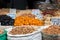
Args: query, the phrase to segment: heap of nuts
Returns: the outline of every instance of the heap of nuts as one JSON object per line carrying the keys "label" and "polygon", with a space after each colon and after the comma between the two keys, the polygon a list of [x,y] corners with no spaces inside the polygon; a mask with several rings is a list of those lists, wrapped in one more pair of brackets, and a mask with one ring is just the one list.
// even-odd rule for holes
{"label": "heap of nuts", "polygon": [[60,10],[59,10],[55,12],[55,15],[58,17],[60,17]]}
{"label": "heap of nuts", "polygon": [[13,35],[25,34],[27,34],[31,33],[35,31],[35,28],[31,27],[23,26],[19,27],[17,27],[12,29],[9,33]]}
{"label": "heap of nuts", "polygon": [[26,16],[33,17],[34,19],[35,15],[33,15],[31,10],[17,10],[16,12],[16,16]]}
{"label": "heap of nuts", "polygon": [[5,14],[9,13],[9,9],[0,9],[0,15],[5,15]]}
{"label": "heap of nuts", "polygon": [[47,9],[49,10],[43,10],[42,14],[45,16],[45,15],[49,14],[50,16],[54,16],[56,15],[54,13],[59,10],[51,9]]}
{"label": "heap of nuts", "polygon": [[16,17],[14,24],[14,26],[18,26],[25,25],[31,25],[40,26],[44,25],[44,21],[37,19],[26,16],[18,16],[20,17]]}
{"label": "heap of nuts", "polygon": [[35,15],[31,14],[23,14],[20,16],[26,16],[30,17],[35,18]]}
{"label": "heap of nuts", "polygon": [[42,31],[44,33],[49,35],[54,34],[52,35],[56,34],[56,35],[60,34],[60,26],[56,25],[51,25],[53,26],[50,26]]}
{"label": "heap of nuts", "polygon": [[0,29],[0,34],[4,33],[2,32],[4,31]]}

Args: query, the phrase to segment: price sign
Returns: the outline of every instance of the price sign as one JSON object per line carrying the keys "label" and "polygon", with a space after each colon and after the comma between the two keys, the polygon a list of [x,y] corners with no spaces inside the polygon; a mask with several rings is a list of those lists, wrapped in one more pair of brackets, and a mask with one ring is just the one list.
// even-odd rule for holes
{"label": "price sign", "polygon": [[12,14],[16,14],[16,9],[10,9],[10,13]]}
{"label": "price sign", "polygon": [[33,14],[37,17],[35,18],[42,19],[43,17],[43,15],[42,15],[40,10],[39,9],[36,9],[32,10],[32,14]]}
{"label": "price sign", "polygon": [[60,25],[60,17],[55,17],[51,18],[51,21],[53,25]]}
{"label": "price sign", "polygon": [[17,14],[6,14],[9,16],[13,19],[15,19],[16,15]]}
{"label": "price sign", "polygon": [[10,11],[7,15],[11,17],[13,19],[15,19],[16,15],[16,9],[10,9]]}

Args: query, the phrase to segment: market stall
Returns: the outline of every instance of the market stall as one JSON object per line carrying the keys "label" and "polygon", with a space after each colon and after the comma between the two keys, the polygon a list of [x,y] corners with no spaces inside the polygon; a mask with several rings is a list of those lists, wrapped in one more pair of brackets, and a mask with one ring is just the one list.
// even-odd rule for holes
{"label": "market stall", "polygon": [[[4,40],[60,40],[60,35],[59,37],[60,32],[60,28],[59,30],[60,26],[59,28],[60,24],[60,9],[53,9],[41,10],[37,9],[23,10],[9,9],[0,9],[0,39],[1,40],[1,39]],[[5,38],[3,39],[1,38]]]}
{"label": "market stall", "polygon": [[58,0],[59,1],[55,1],[53,0],[52,3],[48,2],[49,1],[43,2],[39,1],[35,1],[34,4],[35,7],[33,7],[38,9],[29,9],[23,10],[8,8],[4,8],[0,9],[0,40],[60,40],[60,1]]}

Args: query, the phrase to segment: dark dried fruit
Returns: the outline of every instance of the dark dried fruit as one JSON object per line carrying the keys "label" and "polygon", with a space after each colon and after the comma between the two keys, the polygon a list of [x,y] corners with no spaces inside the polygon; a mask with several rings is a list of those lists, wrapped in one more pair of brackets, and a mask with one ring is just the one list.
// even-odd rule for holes
{"label": "dark dried fruit", "polygon": [[44,15],[49,14],[53,16],[55,16],[55,12],[58,10],[51,9],[49,10],[44,10],[42,14]]}
{"label": "dark dried fruit", "polygon": [[10,16],[4,15],[0,15],[0,19],[1,25],[6,26],[15,24],[14,23],[14,18],[13,20]]}

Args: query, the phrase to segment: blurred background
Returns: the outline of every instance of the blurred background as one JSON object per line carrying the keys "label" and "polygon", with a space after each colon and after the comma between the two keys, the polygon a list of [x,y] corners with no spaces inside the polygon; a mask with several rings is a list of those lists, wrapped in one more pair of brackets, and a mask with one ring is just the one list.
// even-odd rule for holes
{"label": "blurred background", "polygon": [[[53,4],[53,6],[56,6],[56,5],[59,1],[60,0],[56,1],[58,0],[0,0],[0,8],[10,8],[23,9],[27,9],[25,8],[30,9],[39,8],[42,3],[44,5],[47,3],[48,4]],[[44,4],[44,3],[45,3],[45,4]],[[55,5],[54,5],[54,4],[55,4]]]}

